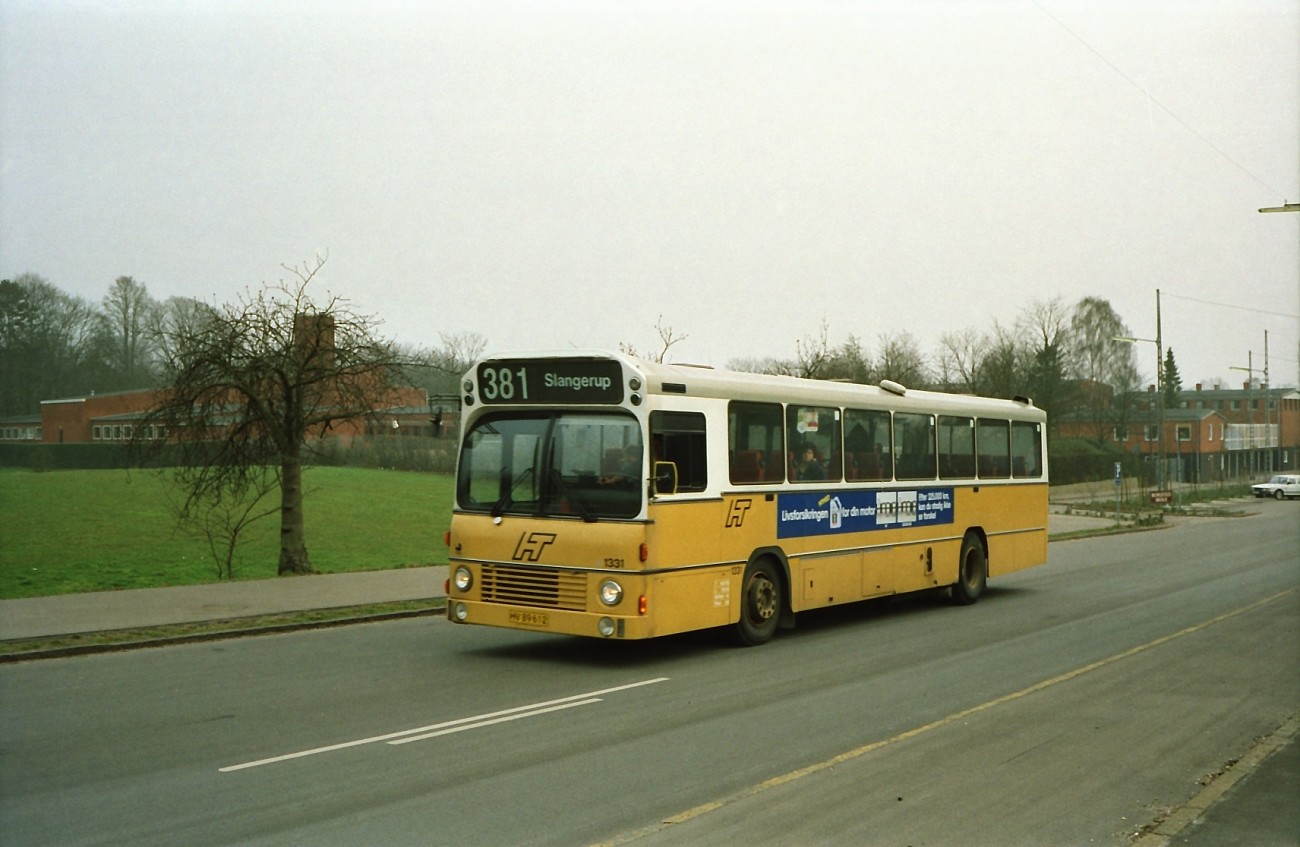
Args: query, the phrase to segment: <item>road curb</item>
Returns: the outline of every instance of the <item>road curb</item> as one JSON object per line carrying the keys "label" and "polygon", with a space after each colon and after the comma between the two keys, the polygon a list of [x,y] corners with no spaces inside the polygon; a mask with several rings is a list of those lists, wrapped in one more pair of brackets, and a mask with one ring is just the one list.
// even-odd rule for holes
{"label": "road curb", "polygon": [[1289,717],[1278,729],[1254,742],[1239,759],[1229,762],[1219,774],[1211,777],[1210,783],[1184,804],[1173,809],[1169,814],[1144,828],[1132,842],[1133,847],[1165,847],[1200,818],[1231,789],[1253,774],[1268,757],[1294,740],[1300,729],[1300,714]]}
{"label": "road curb", "polygon": [[[357,624],[381,622],[418,617],[426,617],[445,614],[446,599],[432,600],[426,608],[347,616],[338,618],[240,627],[235,620],[230,627],[201,632],[162,636],[103,643],[60,646],[0,655],[0,665],[47,659],[130,651],[139,649],[226,640],[254,636],[286,633],[307,630],[331,628]],[[207,622],[214,624],[227,622]]]}

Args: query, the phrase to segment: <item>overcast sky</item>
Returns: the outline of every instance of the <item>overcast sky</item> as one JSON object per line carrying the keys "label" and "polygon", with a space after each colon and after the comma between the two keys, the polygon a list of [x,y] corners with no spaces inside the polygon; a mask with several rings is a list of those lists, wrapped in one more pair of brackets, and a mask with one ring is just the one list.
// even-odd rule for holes
{"label": "overcast sky", "polygon": [[[826,331],[834,344],[854,334],[873,352],[882,333],[910,332],[932,356],[942,333],[1009,322],[1033,299],[1105,297],[1138,336],[1155,338],[1156,288],[1162,289],[1164,342],[1174,348],[1184,382],[1243,379],[1249,350],[1261,371],[1267,329],[1274,384],[1296,384],[1300,341],[1300,214],[1258,214],[1257,208],[1300,201],[1300,4],[1296,0],[909,2],[365,2],[0,0],[0,277],[36,272],[63,290],[98,302],[116,276],[131,275],[159,299],[181,294],[219,303],[288,274],[281,268],[328,254],[323,287],[382,319],[386,337],[436,347],[440,333],[480,332],[493,351],[618,345],[657,350],[657,319],[688,338],[673,348],[674,360],[721,365],[741,357],[793,357],[796,342]],[[1137,345],[1147,379],[1154,373],[1155,346]]]}

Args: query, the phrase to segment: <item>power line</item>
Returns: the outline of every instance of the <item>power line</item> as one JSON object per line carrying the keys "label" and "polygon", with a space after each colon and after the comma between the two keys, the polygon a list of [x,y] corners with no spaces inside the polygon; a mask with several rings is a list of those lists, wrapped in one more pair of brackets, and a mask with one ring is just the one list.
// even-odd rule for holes
{"label": "power line", "polygon": [[1044,8],[1038,0],[1031,0],[1037,8],[1107,66],[1141,93],[1147,100],[1155,105],[1181,126],[1235,167],[1270,193],[1285,199],[1285,195],[1235,159],[1155,97],[1140,84],[1097,49],[1072,30],[1060,19]]}
{"label": "power line", "polygon": [[1300,319],[1300,315],[1288,313],[1271,311],[1242,305],[1216,302],[1184,295],[1173,294],[1165,291],[1163,296],[1224,308],[1235,309],[1265,315],[1296,319]]}

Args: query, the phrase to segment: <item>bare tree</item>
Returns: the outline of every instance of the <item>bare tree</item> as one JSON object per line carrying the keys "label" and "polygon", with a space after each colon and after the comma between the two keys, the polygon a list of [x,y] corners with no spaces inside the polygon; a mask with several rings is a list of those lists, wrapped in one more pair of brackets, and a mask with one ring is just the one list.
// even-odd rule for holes
{"label": "bare tree", "polygon": [[659,315],[655,324],[655,328],[660,340],[658,352],[641,355],[631,343],[623,342],[619,344],[619,350],[628,355],[660,363],[667,361],[669,351],[672,346],[690,337],[685,334],[678,335],[672,327],[665,323],[663,316]]}
{"label": "bare tree", "polygon": [[860,384],[873,382],[874,367],[867,352],[863,348],[861,342],[855,335],[850,335],[840,346],[831,351],[829,358],[824,369],[824,378],[833,379]]}
{"label": "bare tree", "polygon": [[88,392],[97,388],[93,354],[96,326],[96,313],[83,299],[66,294],[37,274],[25,273],[0,282],[0,414],[34,413],[41,400]]}
{"label": "bare tree", "polygon": [[939,357],[940,379],[947,388],[958,387],[967,392],[974,394],[980,393],[981,383],[980,373],[992,342],[989,337],[972,328],[968,328],[959,332],[945,332],[940,339],[941,347]]}
{"label": "bare tree", "polygon": [[921,352],[917,341],[909,332],[892,333],[880,336],[880,351],[877,364],[878,379],[889,379],[907,386],[920,386],[929,383],[929,376],[924,356]]}
{"label": "bare tree", "polygon": [[1133,346],[1114,341],[1116,337],[1130,336],[1130,331],[1108,301],[1100,298],[1086,297],[1075,304],[1071,317],[1071,336],[1074,352],[1075,373],[1082,382],[1080,408],[1087,411],[1087,419],[1095,423],[1095,439],[1099,444],[1106,440],[1108,429],[1126,424],[1128,405],[1124,400],[1140,381],[1133,362]]}
{"label": "bare tree", "polygon": [[986,396],[1009,398],[1027,392],[1027,361],[1028,353],[1014,331],[995,321],[987,337],[987,344],[977,369],[977,393]]}
{"label": "bare tree", "polygon": [[807,337],[796,341],[796,356],[788,375],[814,379],[825,378],[827,369],[833,357],[833,352],[829,344],[827,322],[823,320],[816,336]]}
{"label": "bare tree", "polygon": [[263,485],[269,467],[280,487],[280,575],[312,572],[306,544],[302,476],[306,441],[326,435],[338,424],[363,418],[384,403],[404,364],[390,344],[375,337],[376,319],[349,311],[345,302],[331,295],[323,304],[312,301],[307,290],[325,262],[319,256],[313,264],[289,268],[297,281],[268,286],[233,303],[170,325],[165,332],[166,368],[162,398],[139,431],[150,432],[161,426],[183,455],[177,478],[186,493],[183,510],[196,511],[247,502]]}
{"label": "bare tree", "polygon": [[145,386],[151,379],[150,367],[154,357],[154,337],[149,328],[155,324],[158,305],[149,295],[146,287],[129,276],[120,276],[115,281],[102,301],[100,314],[105,363],[110,384],[102,387],[123,388],[137,388]]}
{"label": "bare tree", "polygon": [[1027,392],[1038,406],[1049,412],[1048,427],[1054,430],[1061,417],[1072,411],[1077,405],[1077,390],[1069,378],[1073,370],[1073,347],[1071,335],[1070,312],[1061,297],[1033,302],[1022,312],[1017,325],[1025,339],[1030,357]]}

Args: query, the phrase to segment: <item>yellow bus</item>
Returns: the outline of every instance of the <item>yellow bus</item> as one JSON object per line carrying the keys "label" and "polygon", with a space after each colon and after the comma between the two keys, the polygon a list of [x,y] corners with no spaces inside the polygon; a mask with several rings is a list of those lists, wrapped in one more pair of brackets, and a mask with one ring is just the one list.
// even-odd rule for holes
{"label": "yellow bus", "polygon": [[990,578],[1046,562],[1048,483],[1044,412],[1027,399],[1006,400],[913,390],[888,381],[872,386],[648,362],[614,352],[571,352],[483,359],[462,380],[463,424],[449,541],[448,618],[454,622],[615,639],[640,639],[707,628],[723,628],[741,645],[762,644],[806,610],[909,592],[947,588],[956,604],[974,604]]}

